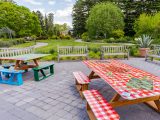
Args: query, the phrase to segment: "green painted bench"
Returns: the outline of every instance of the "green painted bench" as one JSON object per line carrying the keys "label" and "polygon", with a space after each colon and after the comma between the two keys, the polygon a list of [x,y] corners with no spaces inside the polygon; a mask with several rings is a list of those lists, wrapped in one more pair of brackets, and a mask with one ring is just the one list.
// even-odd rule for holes
{"label": "green painted bench", "polygon": [[[50,76],[54,74],[54,63],[52,63],[50,64],[40,65],[40,66],[33,68],[34,73],[34,77],[35,81],[40,81],[44,79],[49,77]],[[45,70],[49,70],[49,73],[46,74],[44,71]],[[39,72],[41,72],[42,76],[40,78]]]}

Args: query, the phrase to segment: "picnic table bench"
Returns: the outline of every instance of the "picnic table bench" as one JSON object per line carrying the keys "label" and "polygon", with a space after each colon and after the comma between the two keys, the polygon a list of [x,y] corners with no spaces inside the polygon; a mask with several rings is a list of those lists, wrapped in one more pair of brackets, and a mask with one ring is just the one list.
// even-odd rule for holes
{"label": "picnic table bench", "polygon": [[[36,66],[38,67],[33,68],[35,81],[39,81],[44,79],[54,74],[54,64],[52,63],[50,64],[42,65]],[[48,70],[49,68],[50,71],[49,72],[51,73],[45,74],[44,70]],[[43,76],[41,77],[39,77],[39,73],[38,75],[39,71],[41,72]]]}
{"label": "picnic table bench", "polygon": [[76,86],[76,87],[82,99],[84,98],[83,93],[82,92],[86,90],[88,90],[88,84],[90,83],[90,79],[83,73],[80,71],[76,71],[78,72],[73,72],[73,74],[75,78],[76,82],[75,80]]}
{"label": "picnic table bench", "polygon": [[[14,85],[22,85],[23,83],[22,73],[25,71],[20,70],[16,70],[4,69],[0,69],[0,83]],[[7,79],[5,79],[3,78],[3,74],[6,75],[7,73]],[[15,78],[16,76],[16,80]]]}
{"label": "picnic table bench", "polygon": [[59,62],[61,57],[86,57],[87,60],[88,58],[88,47],[86,46],[58,46],[58,62]]}
{"label": "picnic table bench", "polygon": [[119,120],[120,118],[118,114],[112,107],[104,98],[97,90],[87,90],[83,92],[85,98],[87,102],[86,108],[87,110],[88,115],[90,119],[91,120]]}
{"label": "picnic table bench", "polygon": [[105,56],[125,56],[123,57],[129,59],[129,50],[127,46],[101,46],[101,59],[104,59]]}

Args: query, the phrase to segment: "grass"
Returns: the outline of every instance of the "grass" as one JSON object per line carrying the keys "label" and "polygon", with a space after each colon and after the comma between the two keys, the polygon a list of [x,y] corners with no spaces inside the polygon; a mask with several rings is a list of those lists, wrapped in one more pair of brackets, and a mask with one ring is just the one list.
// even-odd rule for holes
{"label": "grass", "polygon": [[[82,46],[87,45],[89,49],[90,53],[89,51],[89,56],[90,58],[99,59],[100,57],[100,51],[99,53],[100,46],[106,45],[110,46],[108,45],[114,45],[109,43],[108,44],[106,43],[92,43],[80,42],[76,42],[73,40],[54,40],[48,39],[50,40],[41,40],[36,42],[43,42],[48,43],[48,46],[43,47],[39,48],[36,49],[36,53],[52,54],[53,55],[44,58],[44,60],[57,60],[57,46]],[[26,43],[14,46],[12,47],[17,47],[19,48],[31,46],[35,44],[35,42],[29,42],[27,43]],[[76,57],[69,57],[65,58],[61,58],[65,60],[66,59],[71,59],[73,60],[78,58]],[[113,44],[116,45],[120,45],[118,44]]]}
{"label": "grass", "polygon": [[12,47],[20,48],[27,47],[35,45],[35,42],[26,42],[26,43],[15,45]]}

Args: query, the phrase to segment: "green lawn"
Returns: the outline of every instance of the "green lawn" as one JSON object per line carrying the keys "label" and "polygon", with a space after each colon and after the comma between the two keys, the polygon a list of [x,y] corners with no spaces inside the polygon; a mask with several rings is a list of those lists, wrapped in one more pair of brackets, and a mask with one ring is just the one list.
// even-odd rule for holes
{"label": "green lawn", "polygon": [[[99,51],[100,46],[105,45],[113,45],[113,44],[109,44],[105,43],[104,44],[100,43],[90,43],[80,42],[76,42],[73,40],[41,40],[36,42],[47,42],[48,44],[49,45],[44,47],[38,48],[36,49],[36,53],[47,53],[52,54],[52,55],[45,58],[43,59],[48,60],[57,60],[57,46],[76,46],[87,45],[89,49],[90,53],[89,51],[89,56],[90,58],[99,59],[100,57],[100,51],[99,53],[100,49]],[[28,43],[22,44],[14,46],[15,47],[27,47],[35,44],[35,42],[30,42]],[[75,57],[68,57],[66,58],[61,58],[64,59],[78,59]],[[114,44],[115,45],[122,45],[120,44]]]}

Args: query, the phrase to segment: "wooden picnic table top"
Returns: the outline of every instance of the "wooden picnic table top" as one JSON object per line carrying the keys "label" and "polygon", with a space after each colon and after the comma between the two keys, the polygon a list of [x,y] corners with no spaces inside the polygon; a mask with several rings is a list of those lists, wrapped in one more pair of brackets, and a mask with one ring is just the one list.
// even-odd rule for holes
{"label": "wooden picnic table top", "polygon": [[16,60],[25,61],[37,59],[47,56],[51,55],[49,54],[21,54],[23,55],[19,55],[10,57],[0,57],[0,60]]}
{"label": "wooden picnic table top", "polygon": [[[86,64],[84,65],[86,65],[101,78],[111,86],[118,94],[125,99],[132,100],[141,98],[145,98],[155,96],[160,96],[160,78],[159,78],[156,76],[143,70],[138,69],[127,64],[121,62],[117,60],[87,60],[83,62]],[[153,81],[153,89],[149,90],[145,89],[139,89],[132,87],[130,87],[126,85],[131,79],[131,78],[135,78],[140,79],[144,78],[144,77]]]}

